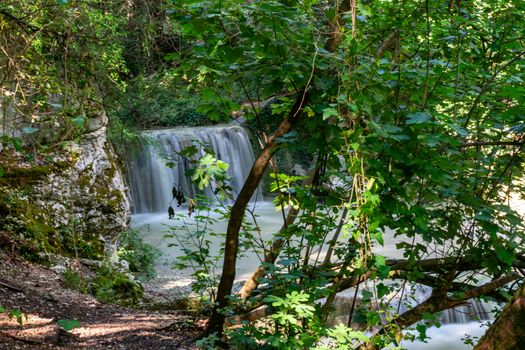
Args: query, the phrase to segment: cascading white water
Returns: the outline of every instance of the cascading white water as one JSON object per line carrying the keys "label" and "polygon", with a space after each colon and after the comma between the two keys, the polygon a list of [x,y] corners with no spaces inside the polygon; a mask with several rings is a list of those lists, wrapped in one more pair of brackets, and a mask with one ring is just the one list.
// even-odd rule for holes
{"label": "cascading white water", "polygon": [[[211,149],[215,157],[229,164],[228,173],[231,178],[230,186],[232,187],[234,198],[239,193],[254,161],[253,151],[248,132],[244,128],[234,125],[220,126],[158,130],[143,132],[150,142],[142,146],[128,161],[129,178],[133,208],[133,213],[150,213],[166,211],[172,199],[172,187],[182,190],[186,198],[195,198],[196,194],[200,193],[213,198],[213,187],[200,191],[193,185],[190,178],[186,175],[191,165],[188,160],[177,155],[184,149],[191,146],[196,146],[198,150],[197,158],[205,154],[204,147]],[[253,198],[261,200],[263,195],[259,189]],[[165,164],[169,162],[173,164],[169,167]]]}

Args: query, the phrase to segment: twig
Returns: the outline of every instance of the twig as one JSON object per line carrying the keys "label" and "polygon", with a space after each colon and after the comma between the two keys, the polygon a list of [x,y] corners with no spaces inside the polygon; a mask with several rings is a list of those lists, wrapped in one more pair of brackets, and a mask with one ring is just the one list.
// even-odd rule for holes
{"label": "twig", "polygon": [[13,286],[7,283],[0,281],[0,287],[3,287],[15,292],[22,293],[23,293],[23,290],[19,288]]}

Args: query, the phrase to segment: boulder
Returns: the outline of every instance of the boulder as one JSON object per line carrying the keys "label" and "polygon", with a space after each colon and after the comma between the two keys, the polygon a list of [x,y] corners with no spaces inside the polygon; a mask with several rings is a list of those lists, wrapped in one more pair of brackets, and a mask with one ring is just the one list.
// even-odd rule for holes
{"label": "boulder", "polygon": [[128,196],[128,189],[116,155],[106,136],[108,119],[104,111],[98,111],[87,120],[83,131],[63,142],[55,142],[45,150],[30,154],[31,145],[21,152],[5,145],[0,155],[0,168],[4,170],[0,180],[1,191],[5,194],[0,200],[0,226],[7,226],[11,232],[19,232],[21,236],[29,239],[46,252],[75,251],[85,257],[100,257],[104,250],[114,256],[117,234],[129,228],[130,216],[130,202]]}

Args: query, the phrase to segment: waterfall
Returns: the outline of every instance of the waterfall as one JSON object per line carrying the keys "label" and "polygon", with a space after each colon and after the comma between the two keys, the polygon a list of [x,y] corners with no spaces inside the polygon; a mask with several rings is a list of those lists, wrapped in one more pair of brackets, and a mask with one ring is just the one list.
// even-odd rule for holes
{"label": "waterfall", "polygon": [[[172,189],[174,185],[183,191],[186,198],[194,198],[199,193],[213,198],[213,186],[200,191],[192,184],[191,180],[186,174],[191,165],[189,161],[177,155],[184,149],[191,146],[196,146],[198,150],[195,159],[205,154],[204,148],[211,149],[216,158],[229,164],[228,173],[231,178],[230,186],[233,190],[234,198],[238,195],[249,173],[254,161],[254,156],[248,133],[244,128],[234,125],[220,126],[170,129],[149,131],[144,132],[144,136],[150,141],[140,147],[127,161],[130,187],[134,214],[141,213],[150,213],[166,211],[172,198]],[[254,199],[262,199],[262,193],[260,189],[254,194]],[[166,166],[168,162],[172,162],[172,166]]]}

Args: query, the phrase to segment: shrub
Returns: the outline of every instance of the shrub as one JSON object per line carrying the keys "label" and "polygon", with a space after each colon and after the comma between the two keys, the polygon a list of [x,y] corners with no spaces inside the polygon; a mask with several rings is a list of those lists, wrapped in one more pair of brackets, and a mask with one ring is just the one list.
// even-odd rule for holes
{"label": "shrub", "polygon": [[81,274],[81,273],[76,270],[71,268],[67,268],[62,274],[63,281],[65,286],[70,289],[76,290],[82,293],[87,293],[88,289],[88,285],[85,279]]}
{"label": "shrub", "polygon": [[138,231],[134,230],[129,230],[122,233],[119,238],[119,247],[117,251],[117,254],[119,258],[128,262],[130,271],[137,275],[138,280],[144,281],[155,277],[156,275],[154,267],[155,260],[162,254],[160,250],[144,242]]}
{"label": "shrub", "polygon": [[104,267],[98,271],[96,276],[89,285],[89,292],[99,300],[106,303],[115,303],[123,305],[130,305],[137,304],[143,296],[143,286],[137,281],[131,280],[129,276],[122,272],[117,271],[109,267]]}

